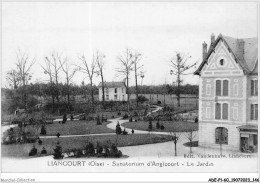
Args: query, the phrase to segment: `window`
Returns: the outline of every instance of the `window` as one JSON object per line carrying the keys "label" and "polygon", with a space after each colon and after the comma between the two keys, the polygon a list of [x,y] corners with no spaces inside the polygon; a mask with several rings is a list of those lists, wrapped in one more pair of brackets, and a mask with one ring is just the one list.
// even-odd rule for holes
{"label": "window", "polygon": [[216,103],[215,106],[215,119],[220,120],[228,120],[228,104],[226,103],[220,104],[222,103]]}
{"label": "window", "polygon": [[221,119],[221,104],[217,103],[216,102],[215,111],[215,119]]}
{"label": "window", "polygon": [[258,104],[251,104],[251,120],[258,120]]}
{"label": "window", "polygon": [[251,96],[258,96],[258,80],[251,80]]}
{"label": "window", "polygon": [[238,118],[238,109],[239,108],[235,107],[233,109],[233,119],[237,120]]}
{"label": "window", "polygon": [[228,80],[223,80],[223,96],[228,96]]}
{"label": "window", "polygon": [[215,130],[215,143],[218,144],[228,144],[228,129],[223,127],[217,127]]}
{"label": "window", "polygon": [[114,100],[117,100],[117,95],[114,95]]}
{"label": "window", "polygon": [[115,93],[117,93],[117,88],[115,88]]}
{"label": "window", "polygon": [[220,59],[219,64],[221,66],[225,65],[224,64],[224,59]]}
{"label": "window", "polygon": [[221,80],[216,80],[216,96],[221,96]]}
{"label": "window", "polygon": [[209,119],[210,117],[210,107],[206,107],[206,118]]}
{"label": "window", "polygon": [[234,92],[233,90],[234,96],[238,96],[238,84],[236,84],[232,87],[234,87]]}
{"label": "window", "polygon": [[216,80],[216,96],[228,96],[229,90],[229,81],[227,80]]}
{"label": "window", "polygon": [[206,86],[206,95],[210,95],[211,93],[211,86],[212,85],[208,84]]}
{"label": "window", "polygon": [[106,100],[109,100],[109,95],[107,93],[106,98]]}
{"label": "window", "polygon": [[228,120],[228,104],[227,103],[223,103],[222,106],[222,119]]}

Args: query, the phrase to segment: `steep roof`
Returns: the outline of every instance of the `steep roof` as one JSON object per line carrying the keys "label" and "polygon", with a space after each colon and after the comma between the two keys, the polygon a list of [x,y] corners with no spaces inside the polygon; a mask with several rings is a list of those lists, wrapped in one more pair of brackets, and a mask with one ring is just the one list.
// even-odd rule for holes
{"label": "steep roof", "polygon": [[[109,88],[118,87],[125,87],[125,82],[104,82],[104,86]],[[98,87],[102,87],[102,83],[100,82],[98,86]]]}
{"label": "steep roof", "polygon": [[[256,67],[258,60],[258,38],[250,38],[238,39],[227,36],[224,36],[220,34],[216,40],[210,47],[208,51],[207,55],[199,67],[194,73],[195,74],[200,75],[200,72],[204,65],[207,61],[212,52],[214,51],[219,41],[223,40],[223,41],[226,45],[228,49],[234,56],[236,61],[241,67],[246,74],[258,74],[258,71]],[[244,46],[240,46],[243,42]]]}

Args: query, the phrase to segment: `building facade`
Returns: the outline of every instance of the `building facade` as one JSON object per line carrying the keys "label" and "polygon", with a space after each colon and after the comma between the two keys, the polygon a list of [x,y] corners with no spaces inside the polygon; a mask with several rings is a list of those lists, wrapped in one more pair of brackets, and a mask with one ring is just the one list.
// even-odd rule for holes
{"label": "building facade", "polygon": [[[126,86],[124,82],[104,82],[105,96],[105,101],[127,101]],[[99,101],[102,101],[102,95],[103,97],[102,90],[102,84],[101,82],[98,86],[99,90]]]}
{"label": "building facade", "polygon": [[209,49],[207,49],[207,45],[204,41],[202,50],[203,61],[194,74],[199,75],[200,76],[199,83],[199,146],[210,147],[219,147],[221,143],[223,148],[231,149],[244,152],[256,152],[258,145],[258,60],[258,42],[257,38],[238,39],[226,36],[220,35],[216,38],[212,33]]}

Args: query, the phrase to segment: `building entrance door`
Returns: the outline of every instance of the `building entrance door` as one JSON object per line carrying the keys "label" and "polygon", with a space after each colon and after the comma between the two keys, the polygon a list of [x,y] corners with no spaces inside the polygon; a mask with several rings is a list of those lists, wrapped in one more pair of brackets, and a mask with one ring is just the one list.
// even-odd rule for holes
{"label": "building entrance door", "polygon": [[249,153],[253,153],[257,152],[258,143],[257,140],[257,134],[241,134],[241,144],[240,142],[241,148],[240,146],[241,152]]}

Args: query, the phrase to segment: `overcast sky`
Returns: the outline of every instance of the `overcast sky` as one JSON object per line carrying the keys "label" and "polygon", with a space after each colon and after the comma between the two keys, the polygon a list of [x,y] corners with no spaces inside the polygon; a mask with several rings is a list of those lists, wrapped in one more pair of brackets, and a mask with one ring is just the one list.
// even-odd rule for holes
{"label": "overcast sky", "polygon": [[[6,86],[5,75],[10,69],[15,68],[16,56],[15,54],[18,49],[29,54],[31,58],[35,58],[37,61],[33,68],[33,82],[37,80],[48,80],[39,64],[43,62],[45,56],[49,56],[53,52],[57,52],[70,58],[70,62],[76,64],[80,63],[78,57],[84,53],[88,59],[91,59],[92,52],[98,50],[106,54],[105,77],[105,81],[118,81],[123,78],[115,77],[118,61],[116,57],[124,51],[126,47],[137,50],[143,54],[143,61],[145,73],[143,84],[162,84],[166,83],[170,84],[176,79],[170,75],[169,60],[176,51],[187,53],[191,55],[190,63],[197,61],[201,62],[202,46],[203,41],[210,42],[210,36],[213,32],[217,37],[220,33],[237,38],[257,37],[257,2],[153,2],[98,2],[96,3],[86,2],[2,2],[2,86]],[[77,73],[73,79],[74,83],[80,84],[84,80],[87,84],[89,81],[83,73]],[[184,83],[198,84],[198,77],[192,75],[184,77]],[[95,77],[95,84],[99,83],[100,79]],[[135,81],[131,76],[131,85]]]}

